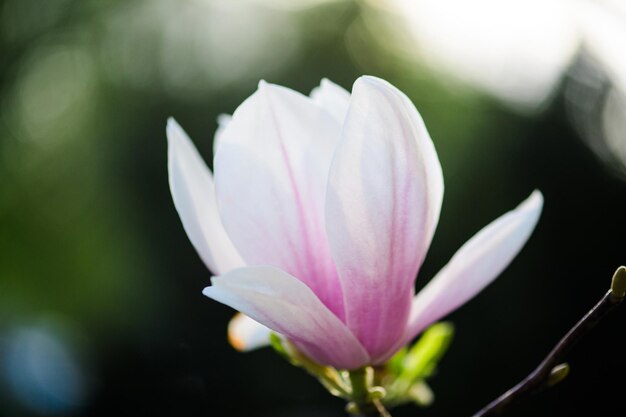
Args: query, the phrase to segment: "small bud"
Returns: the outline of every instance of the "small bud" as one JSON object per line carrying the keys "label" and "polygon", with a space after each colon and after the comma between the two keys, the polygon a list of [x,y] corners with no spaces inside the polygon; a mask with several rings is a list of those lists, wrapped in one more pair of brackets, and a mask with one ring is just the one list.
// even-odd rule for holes
{"label": "small bud", "polygon": [[626,267],[620,266],[616,271],[613,276],[611,286],[611,292],[614,298],[621,301],[625,297],[626,293]]}
{"label": "small bud", "polygon": [[570,367],[568,363],[563,363],[556,366],[552,369],[547,381],[548,386],[552,387],[556,385],[565,379],[569,375]]}

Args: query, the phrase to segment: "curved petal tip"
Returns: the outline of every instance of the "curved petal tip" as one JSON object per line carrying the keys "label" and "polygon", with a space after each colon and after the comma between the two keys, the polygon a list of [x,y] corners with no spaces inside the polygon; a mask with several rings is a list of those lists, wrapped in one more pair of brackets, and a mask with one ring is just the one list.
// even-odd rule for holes
{"label": "curved petal tip", "polygon": [[536,209],[543,209],[544,199],[543,195],[539,189],[535,189],[525,201],[520,204],[520,207],[524,206],[525,207]]}

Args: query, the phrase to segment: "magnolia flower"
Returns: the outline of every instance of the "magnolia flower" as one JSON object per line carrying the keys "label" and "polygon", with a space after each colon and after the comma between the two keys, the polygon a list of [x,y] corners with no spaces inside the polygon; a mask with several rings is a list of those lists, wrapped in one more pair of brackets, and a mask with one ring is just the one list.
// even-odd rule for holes
{"label": "magnolia flower", "polygon": [[203,294],[240,311],[252,319],[240,316],[231,325],[239,346],[263,344],[269,328],[293,343],[300,351],[318,363],[342,369],[355,369],[368,364],[381,364],[433,322],[465,303],[491,282],[506,267],[526,242],[537,222],[542,206],[542,196],[537,190],[517,208],[500,217],[467,242],[421,292],[414,296],[414,281],[427,252],[438,221],[443,195],[443,178],[436,151],[422,120],[409,98],[386,81],[365,75],[356,81],[351,94],[326,79],[308,97],[284,87],[260,82],[258,90],[240,105],[231,118],[224,118],[216,136],[214,178],[184,132],[172,119],[168,124],[170,190],[186,231],[197,252],[215,276]]}

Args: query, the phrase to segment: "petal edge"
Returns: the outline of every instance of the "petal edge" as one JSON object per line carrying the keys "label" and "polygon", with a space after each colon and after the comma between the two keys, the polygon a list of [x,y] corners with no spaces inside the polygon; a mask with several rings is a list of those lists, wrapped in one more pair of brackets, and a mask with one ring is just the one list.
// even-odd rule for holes
{"label": "petal edge", "polygon": [[404,345],[430,324],[456,309],[475,296],[498,277],[520,251],[531,235],[539,219],[543,205],[543,195],[536,189],[531,195],[516,208],[504,214],[479,231],[459,249],[444,268],[415,296],[407,328],[403,340]]}
{"label": "petal edge", "polygon": [[243,261],[234,247],[221,222],[218,212],[212,175],[193,144],[187,135],[174,119],[170,118],[167,123],[169,184],[173,200],[188,237],[203,261],[212,272],[219,274],[244,265]]}
{"label": "petal edge", "polygon": [[213,285],[204,289],[204,295],[238,310],[260,323],[288,338],[309,356],[320,363],[343,369],[354,369],[369,363],[370,358],[362,346],[344,323],[335,316],[304,283],[280,269],[268,266],[238,268],[226,274],[212,279]]}

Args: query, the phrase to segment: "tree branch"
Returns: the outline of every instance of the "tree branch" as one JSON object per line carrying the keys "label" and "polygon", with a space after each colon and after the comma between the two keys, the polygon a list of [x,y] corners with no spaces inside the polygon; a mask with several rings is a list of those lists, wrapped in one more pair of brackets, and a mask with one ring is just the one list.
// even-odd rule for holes
{"label": "tree branch", "polygon": [[534,371],[519,383],[482,409],[472,417],[484,417],[500,415],[505,408],[522,397],[554,385],[561,381],[567,376],[570,366],[563,362],[563,358],[573,345],[583,337],[612,310],[623,301],[626,291],[626,267],[622,266],[616,270],[612,280],[611,288],[597,304],[565,335],[548,355]]}

